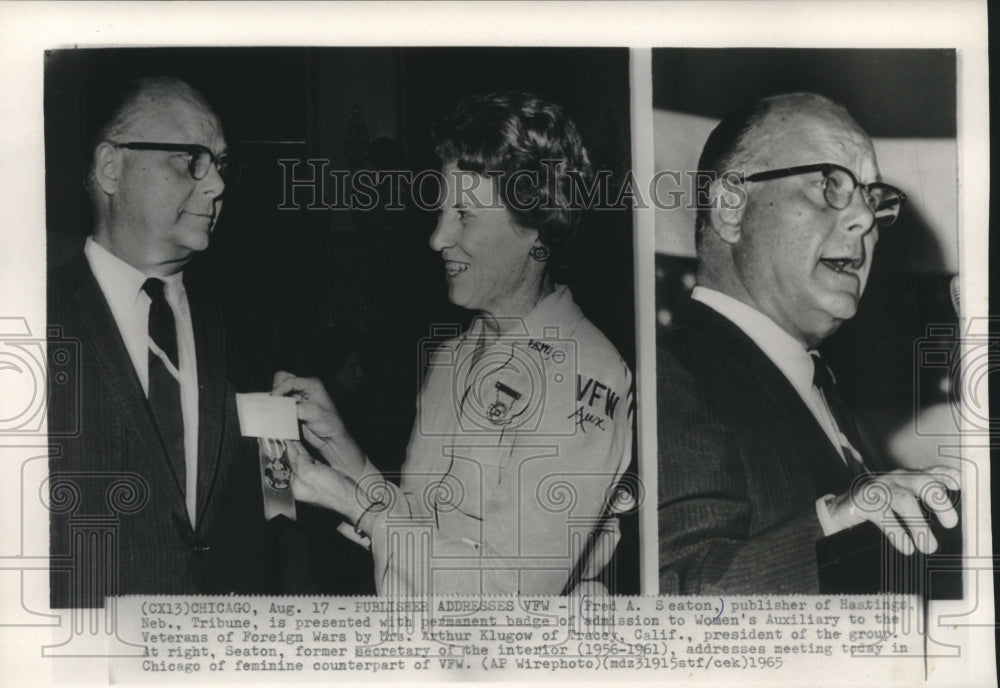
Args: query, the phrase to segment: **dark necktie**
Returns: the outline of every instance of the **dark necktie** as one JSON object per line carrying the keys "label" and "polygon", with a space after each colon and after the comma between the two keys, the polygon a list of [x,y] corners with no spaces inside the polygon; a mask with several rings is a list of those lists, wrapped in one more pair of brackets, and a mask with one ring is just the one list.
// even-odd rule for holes
{"label": "dark necktie", "polygon": [[173,313],[164,296],[164,282],[155,278],[148,278],[142,287],[151,299],[148,322],[149,345],[148,358],[148,399],[178,483],[183,492],[185,485],[185,458],[183,418],[182,414],[177,335]]}
{"label": "dark necktie", "polygon": [[868,472],[862,460],[859,447],[863,446],[854,416],[846,406],[838,393],[832,373],[819,355],[814,353],[811,357],[814,365],[814,375],[813,382],[814,386],[821,390],[839,431],[840,439],[840,449],[848,467],[855,476],[864,474]]}

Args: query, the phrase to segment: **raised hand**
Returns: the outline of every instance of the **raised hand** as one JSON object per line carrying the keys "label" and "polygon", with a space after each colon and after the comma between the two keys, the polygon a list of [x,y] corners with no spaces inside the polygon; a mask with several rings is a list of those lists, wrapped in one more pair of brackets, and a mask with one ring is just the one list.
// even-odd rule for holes
{"label": "raised hand", "polygon": [[274,377],[274,384],[271,394],[277,396],[290,396],[296,399],[297,416],[300,422],[304,439],[319,451],[331,465],[347,475],[356,478],[362,471],[365,461],[363,453],[348,433],[333,403],[323,385],[318,379],[297,377],[285,371],[277,371]]}
{"label": "raised hand", "polygon": [[327,465],[314,461],[303,446],[297,441],[287,442],[287,451],[293,474],[291,484],[294,497],[298,501],[334,510],[345,516],[352,522],[356,521],[362,509],[356,497],[356,484],[351,478]]}
{"label": "raised hand", "polygon": [[947,490],[958,491],[960,483],[960,470],[955,467],[936,466],[921,470],[897,470],[876,477],[860,485],[850,492],[835,497],[826,505],[831,517],[839,528],[846,529],[867,520],[873,522],[885,533],[891,544],[904,554],[912,554],[917,550],[928,554],[937,551],[938,544],[920,504],[936,514],[943,528],[954,528],[958,522],[958,515],[947,494]]}

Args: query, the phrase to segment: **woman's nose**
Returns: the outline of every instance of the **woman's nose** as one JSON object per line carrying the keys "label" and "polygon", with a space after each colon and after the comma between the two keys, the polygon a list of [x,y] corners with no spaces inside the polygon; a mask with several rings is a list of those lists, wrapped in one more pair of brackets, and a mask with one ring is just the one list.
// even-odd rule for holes
{"label": "woman's nose", "polygon": [[439,252],[454,244],[455,228],[455,222],[454,213],[447,210],[442,210],[438,218],[437,224],[430,238],[429,242],[432,249]]}

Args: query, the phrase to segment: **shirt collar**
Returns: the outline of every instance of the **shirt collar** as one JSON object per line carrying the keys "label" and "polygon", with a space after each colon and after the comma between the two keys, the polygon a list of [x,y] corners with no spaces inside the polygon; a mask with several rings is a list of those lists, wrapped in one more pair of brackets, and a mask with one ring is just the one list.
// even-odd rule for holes
{"label": "shirt collar", "polygon": [[739,327],[765,354],[781,371],[801,395],[805,396],[811,393],[813,385],[814,366],[809,352],[799,342],[786,332],[765,314],[730,296],[709,288],[698,286],[693,290],[691,298],[702,303],[716,311]]}
{"label": "shirt collar", "polygon": [[[543,299],[524,318],[515,318],[511,328],[504,333],[504,338],[552,338],[557,336],[563,338],[570,336],[583,315],[574,301],[568,285],[561,284],[555,286],[554,291]],[[466,336],[466,341],[475,341],[483,332],[483,318],[476,317]]]}
{"label": "shirt collar", "polygon": [[[583,317],[579,307],[575,304],[568,286],[564,284],[555,286],[554,291],[537,304],[524,320],[529,335],[536,338],[551,338],[556,336],[564,338],[570,336],[575,328],[577,322]],[[558,328],[558,332],[545,332],[553,328]]]}
{"label": "shirt collar", "polygon": [[[95,277],[110,301],[113,300],[124,308],[132,308],[142,293],[142,287],[149,276],[115,255],[96,242],[92,236],[88,236],[85,244],[84,251]],[[169,300],[171,295],[178,296],[183,293],[183,272],[179,272],[162,278],[166,286],[165,291]]]}
{"label": "shirt collar", "polygon": [[134,306],[140,295],[142,286],[146,279],[145,275],[137,269],[111,253],[95,241],[92,236],[87,238],[84,251],[94,275],[109,301],[121,307],[119,312],[127,312]]}

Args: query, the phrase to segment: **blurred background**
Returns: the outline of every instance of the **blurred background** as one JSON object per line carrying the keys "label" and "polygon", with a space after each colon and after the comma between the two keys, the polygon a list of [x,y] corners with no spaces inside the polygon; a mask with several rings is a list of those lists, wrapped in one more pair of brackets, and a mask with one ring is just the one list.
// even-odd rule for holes
{"label": "blurred background", "polygon": [[[564,106],[580,129],[595,168],[609,170],[614,188],[630,167],[629,53],[626,49],[152,48],[48,51],[45,68],[45,116],[48,259],[52,268],[79,253],[91,228],[91,211],[82,183],[89,165],[94,132],[107,116],[107,98],[119,82],[134,76],[171,75],[187,81],[206,96],[222,119],[232,159],[243,167],[239,184],[226,188],[224,208],[209,249],[189,266],[186,277],[208,283],[224,305],[234,382],[239,391],[269,390],[275,369],[323,378],[359,443],[382,471],[397,471],[405,455],[421,374],[417,354],[432,325],[467,324],[471,313],[449,305],[440,257],[427,246],[436,218],[402,194],[402,210],[386,209],[387,199],[366,212],[318,207],[337,203],[331,176],[322,200],[308,187],[290,188],[287,168],[298,181],[313,176],[307,159],[329,160],[326,170],[354,174],[362,171],[439,169],[429,131],[432,119],[462,97],[502,89],[525,89]],[[628,208],[590,213],[560,272],[587,316],[607,335],[635,371],[632,216]],[[320,568],[339,572],[321,584],[320,592],[371,593],[368,557],[340,547],[336,540],[311,550]],[[627,519],[615,569],[618,592],[638,592],[638,541],[635,515]]]}
{"label": "blurred background", "polygon": [[[936,433],[958,436],[956,409],[949,403],[955,391],[958,321],[951,297],[951,280],[958,272],[956,125],[956,54],[954,50],[660,49],[653,51],[655,165],[657,170],[694,171],[708,135],[722,117],[752,99],[781,93],[807,91],[823,94],[843,104],[873,139],[883,179],[905,191],[908,199],[895,226],[881,233],[870,278],[858,314],[822,345],[822,353],[836,373],[839,385],[885,453],[905,467],[938,463]],[[687,297],[694,285],[695,260],[692,178],[682,173],[680,185],[665,177],[656,188],[659,199],[681,198],[677,207],[655,209],[657,330],[669,327],[678,300]]]}

